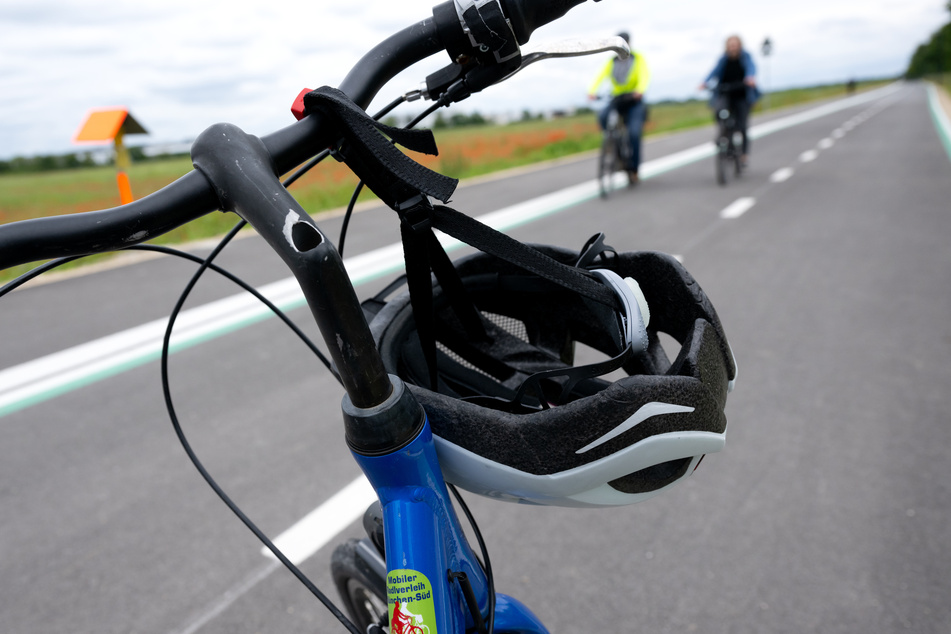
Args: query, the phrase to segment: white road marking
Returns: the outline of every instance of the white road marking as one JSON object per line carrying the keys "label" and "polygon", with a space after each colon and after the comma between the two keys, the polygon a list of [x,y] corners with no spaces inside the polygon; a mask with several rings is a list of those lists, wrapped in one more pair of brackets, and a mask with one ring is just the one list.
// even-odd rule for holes
{"label": "white road marking", "polygon": [[818,157],[818,152],[815,150],[809,150],[802,153],[799,158],[800,162],[807,163],[813,161]]}
{"label": "white road marking", "polygon": [[825,138],[820,140],[818,144],[818,148],[825,150],[831,148],[834,144],[834,140],[831,138]]}
{"label": "white road marking", "polygon": [[779,183],[784,182],[788,180],[793,176],[794,172],[793,168],[789,167],[785,167],[778,170],[771,175],[769,180],[773,183]]}
{"label": "white road marking", "polygon": [[173,632],[173,634],[193,634],[201,629],[205,625],[222,613],[236,601],[273,572],[281,567],[280,561],[274,560],[263,567],[253,572],[226,591],[215,601],[204,608],[201,613],[193,617],[187,624]]}
{"label": "white road marking", "polygon": [[[296,565],[300,564],[337,536],[343,530],[362,515],[376,496],[368,481],[362,475],[356,479],[272,541],[286,557]],[[173,634],[193,634],[228,608],[238,599],[283,565],[269,549],[263,547],[261,553],[270,560],[267,564],[233,586],[177,630]]]}
{"label": "white road marking", "polygon": [[752,197],[744,197],[738,199],[725,208],[720,213],[720,217],[724,219],[734,219],[738,218],[744,214],[755,205],[756,200]]}
{"label": "white road marking", "polygon": [[892,94],[901,89],[901,85],[897,82],[879,89],[823,105],[809,110],[751,127],[750,136],[754,139],[803,123],[852,107],[880,99]]}
{"label": "white road marking", "polygon": [[[272,540],[276,547],[293,563],[297,565],[304,561],[333,539],[350,524],[360,518],[370,504],[377,499],[374,491],[367,479],[362,475],[356,479],[277,537]],[[261,551],[263,555],[277,561],[276,556],[264,546]]]}

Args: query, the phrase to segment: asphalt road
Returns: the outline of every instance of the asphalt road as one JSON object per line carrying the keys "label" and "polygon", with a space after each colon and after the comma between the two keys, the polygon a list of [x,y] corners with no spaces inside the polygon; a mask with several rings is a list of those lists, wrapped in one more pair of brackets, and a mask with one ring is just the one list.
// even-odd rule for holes
{"label": "asphalt road", "polygon": [[[657,249],[678,255],[711,297],[724,323],[739,364],[737,390],[730,396],[728,445],[684,484],[643,504],[608,511],[523,507],[468,496],[493,556],[498,590],[519,597],[555,632],[951,632],[951,488],[946,477],[951,463],[951,284],[951,163],[934,130],[923,86],[909,85],[758,138],[747,174],[723,188],[715,184],[711,158],[656,173],[635,189],[578,204],[509,231],[519,239],[578,248],[590,234],[603,230],[619,250]],[[153,361],[5,415],[0,425],[0,633],[319,632],[343,631],[299,583],[260,554],[260,547],[199,478],[174,437],[162,403],[157,364]],[[285,328],[271,319],[178,352],[171,360],[176,405],[193,445],[222,485],[270,535],[280,534],[359,475],[344,446],[339,413],[341,389]],[[18,291],[0,304],[0,370],[167,315],[189,272],[190,264],[159,259]],[[585,158],[461,188],[455,207],[476,216],[590,180],[594,161]],[[277,259],[253,236],[230,247],[222,261],[257,286],[286,277]],[[347,257],[389,245],[399,239],[394,214],[375,208],[356,215],[347,247]],[[710,141],[709,129],[652,140],[644,149],[649,163]],[[328,546],[305,561],[302,569],[330,594]],[[229,285],[212,280],[201,285],[191,307],[233,294]],[[357,289],[365,297],[383,284],[377,279]],[[338,232],[339,218],[320,223],[332,237]],[[337,539],[360,535],[353,523]],[[722,218],[725,208],[746,212]]]}

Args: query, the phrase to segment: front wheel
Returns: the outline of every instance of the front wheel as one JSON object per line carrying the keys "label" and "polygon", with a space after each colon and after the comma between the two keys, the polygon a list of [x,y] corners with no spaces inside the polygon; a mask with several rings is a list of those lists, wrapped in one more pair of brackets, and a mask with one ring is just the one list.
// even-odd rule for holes
{"label": "front wheel", "polygon": [[732,154],[734,161],[734,173],[735,177],[739,177],[743,171],[744,167],[740,150],[743,139],[742,133],[738,132],[735,132],[731,141]]}
{"label": "front wheel", "polygon": [[598,177],[600,196],[606,199],[613,188],[613,181],[615,172],[620,168],[620,161],[616,141],[611,133],[605,134],[600,154],[598,168]]}
{"label": "front wheel", "polygon": [[367,540],[351,539],[337,547],[332,554],[331,569],[332,577],[346,611],[356,626],[363,632],[372,625],[383,627],[388,625],[388,607],[386,593],[385,578],[358,554],[358,549],[372,547]]}
{"label": "front wheel", "polygon": [[715,155],[715,170],[717,183],[722,186],[726,184],[727,178],[727,164],[730,160],[728,152],[723,139],[720,139],[717,146],[717,151]]}

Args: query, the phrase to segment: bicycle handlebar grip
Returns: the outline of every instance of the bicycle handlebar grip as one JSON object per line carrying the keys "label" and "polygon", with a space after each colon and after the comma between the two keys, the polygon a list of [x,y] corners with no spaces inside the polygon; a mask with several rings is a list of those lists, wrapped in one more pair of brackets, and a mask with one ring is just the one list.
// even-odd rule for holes
{"label": "bicycle handlebar grip", "polygon": [[[534,30],[565,15],[573,7],[587,0],[500,0],[504,13],[509,19],[519,45],[526,44]],[[601,0],[593,0],[597,2]]]}
{"label": "bicycle handlebar grip", "polygon": [[219,197],[221,209],[236,212],[251,224],[282,259],[297,279],[352,403],[359,408],[373,408],[386,401],[393,389],[359,302],[336,248],[319,230],[301,206],[280,183],[270,155],[263,141],[229,124],[216,124],[199,135],[192,147],[192,159],[196,169],[203,174]]}

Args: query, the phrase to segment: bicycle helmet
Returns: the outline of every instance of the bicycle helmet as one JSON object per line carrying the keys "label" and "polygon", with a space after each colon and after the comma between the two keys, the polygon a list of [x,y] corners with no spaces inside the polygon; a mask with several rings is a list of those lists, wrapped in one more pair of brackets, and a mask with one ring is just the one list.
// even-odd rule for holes
{"label": "bicycle helmet", "polygon": [[[469,302],[478,309],[484,332],[472,333],[452,305],[457,299],[433,282],[433,306],[438,349],[434,391],[416,330],[409,294],[405,292],[377,307],[370,326],[388,371],[402,378],[426,410],[446,480],[474,493],[516,502],[575,507],[625,505],[654,496],[692,473],[704,455],[724,448],[726,431],[725,402],[736,375],[734,358],[714,308],[701,288],[675,258],[655,252],[603,253],[585,266],[618,294],[620,310],[601,305],[494,256],[479,252],[454,264]],[[562,264],[576,265],[580,255],[560,247],[534,246]],[[657,335],[664,331],[682,346],[671,363]],[[610,361],[575,365],[575,356],[607,355]],[[596,376],[621,365],[625,375]],[[590,348],[581,355],[577,343]]]}

